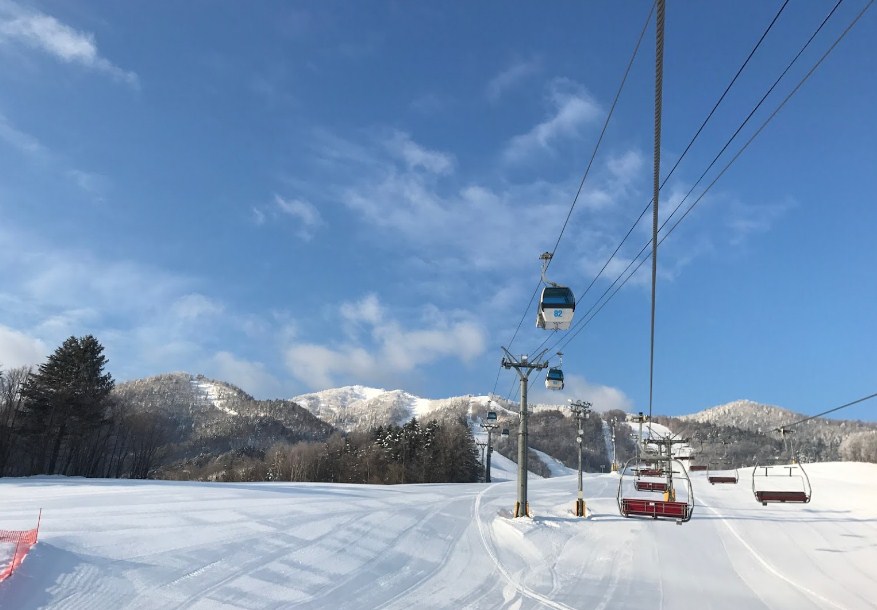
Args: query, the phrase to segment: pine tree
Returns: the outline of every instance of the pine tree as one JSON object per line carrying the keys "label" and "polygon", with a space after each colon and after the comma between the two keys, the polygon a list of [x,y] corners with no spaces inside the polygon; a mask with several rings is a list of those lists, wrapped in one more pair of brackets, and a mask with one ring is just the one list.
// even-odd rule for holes
{"label": "pine tree", "polygon": [[69,337],[27,381],[22,391],[24,397],[28,431],[32,440],[32,467],[35,472],[66,473],[73,461],[78,462],[77,474],[89,474],[94,465],[95,447],[91,444],[100,428],[107,423],[106,414],[109,395],[115,385],[111,374],[103,372],[108,359],[103,354],[103,347],[92,335],[79,338]]}

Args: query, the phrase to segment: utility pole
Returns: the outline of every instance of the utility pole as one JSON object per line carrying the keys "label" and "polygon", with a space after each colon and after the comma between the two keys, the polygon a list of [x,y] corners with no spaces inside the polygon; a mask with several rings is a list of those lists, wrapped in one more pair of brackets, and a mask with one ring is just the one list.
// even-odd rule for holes
{"label": "utility pole", "polygon": [[485,483],[491,483],[491,455],[493,451],[492,442],[492,431],[498,428],[500,426],[496,423],[497,419],[497,415],[495,411],[488,411],[487,416],[487,423],[481,423],[480,428],[487,430],[488,435],[486,452],[487,456],[483,461],[485,469]]}
{"label": "utility pole", "polygon": [[639,430],[636,456],[638,462],[640,458],[640,445],[645,446],[645,441],[642,432],[642,424],[649,421],[649,416],[644,416],[643,412],[639,412],[637,416],[630,419],[631,422],[639,424]]}
{"label": "utility pole", "polygon": [[482,464],[485,464],[485,448],[487,447],[487,443],[486,443],[482,441],[477,441],[476,439],[476,446],[478,446],[481,450]]}
{"label": "utility pole", "polygon": [[570,408],[575,418],[577,434],[576,439],[578,447],[578,494],[576,504],[576,516],[581,517],[585,517],[585,503],[583,497],[582,474],[582,447],[584,431],[582,425],[583,419],[588,419],[592,405],[588,402],[570,400]]}
{"label": "utility pole", "polygon": [[519,433],[518,454],[518,498],[515,506],[514,517],[529,516],[529,508],[527,498],[528,455],[527,402],[528,376],[534,370],[548,368],[548,363],[539,360],[547,352],[547,348],[537,355],[534,362],[530,361],[527,355],[523,355],[517,360],[505,347],[501,347],[506,355],[501,361],[504,368],[514,368],[521,381],[521,399]]}
{"label": "utility pole", "polygon": [[618,469],[617,461],[616,442],[616,435],[615,426],[617,421],[613,418],[611,428],[612,430],[611,437],[613,453],[612,457],[611,472],[616,472]]}

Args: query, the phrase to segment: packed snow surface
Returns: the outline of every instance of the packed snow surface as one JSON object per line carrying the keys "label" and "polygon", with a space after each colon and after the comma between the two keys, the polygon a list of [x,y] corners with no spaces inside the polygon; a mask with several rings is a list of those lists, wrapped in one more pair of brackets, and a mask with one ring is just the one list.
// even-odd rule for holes
{"label": "packed snow surface", "polygon": [[0,585],[0,608],[115,609],[409,608],[752,609],[877,608],[877,464],[828,463],[807,465],[813,487],[812,503],[760,506],[752,497],[747,470],[742,470],[739,485],[710,486],[700,472],[692,474],[697,504],[692,521],[678,526],[672,521],[620,517],[616,505],[617,474],[586,475],[583,488],[591,519],[574,518],[575,476],[531,480],[528,487],[532,518],[510,518],[517,492],[514,476],[504,469],[494,484],[368,486],[282,483],[195,483],[54,478],[0,479],[0,529],[33,528],[39,507],[44,508],[40,539],[17,572]]}

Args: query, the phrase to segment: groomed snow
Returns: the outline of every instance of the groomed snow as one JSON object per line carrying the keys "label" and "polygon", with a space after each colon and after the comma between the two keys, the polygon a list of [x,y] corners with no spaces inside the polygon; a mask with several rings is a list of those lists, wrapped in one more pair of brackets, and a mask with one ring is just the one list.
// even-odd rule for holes
{"label": "groomed snow", "polygon": [[805,609],[809,608],[877,608],[877,465],[849,463],[807,464],[814,491],[810,505],[760,505],[752,498],[747,470],[742,470],[739,485],[710,486],[700,472],[692,475],[698,505],[689,524],[620,517],[615,503],[618,475],[585,475],[584,488],[591,519],[574,518],[575,476],[530,480],[529,497],[533,518],[511,519],[517,487],[505,461],[495,459],[497,484],[364,486],[329,484],[231,484],[41,478],[0,480],[0,529],[33,528],[39,507],[44,508],[40,539],[18,571],[0,586],[0,607],[12,609],[319,608],[622,608]]}

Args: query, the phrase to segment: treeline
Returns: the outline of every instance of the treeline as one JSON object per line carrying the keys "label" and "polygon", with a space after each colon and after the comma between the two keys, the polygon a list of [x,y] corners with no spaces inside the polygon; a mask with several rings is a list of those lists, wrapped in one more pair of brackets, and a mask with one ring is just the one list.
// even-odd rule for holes
{"label": "treeline", "polygon": [[[592,412],[582,423],[582,469],[587,472],[609,471],[612,457],[608,451],[604,420],[608,425],[609,435],[614,427],[616,435],[616,458],[621,462],[636,450],[630,437],[631,428],[624,422],[625,412],[616,410],[603,413]],[[577,435],[574,417],[559,410],[541,410],[528,415],[528,446],[560,460],[567,467],[578,468],[578,446],[575,440]],[[496,440],[494,450],[517,463],[518,418],[504,417],[499,420],[501,428],[509,428],[509,437]],[[543,476],[549,476],[549,468],[531,451],[528,455],[528,470]]]}
{"label": "treeline", "polygon": [[133,411],[124,403],[111,395],[114,385],[113,377],[103,370],[107,361],[99,342],[91,335],[79,338],[70,337],[35,371],[29,367],[0,371],[0,476],[11,476],[46,474],[60,474],[72,476],[145,478],[153,465],[162,434],[163,421],[159,417]]}
{"label": "treeline", "polygon": [[100,343],[91,335],[79,338],[70,337],[36,370],[29,367],[0,371],[0,476],[23,476],[45,474],[92,477],[240,481],[310,481],[364,483],[475,482],[478,478],[477,449],[461,409],[445,409],[439,419],[423,423],[414,418],[403,426],[389,426],[344,435],[289,401],[257,401],[246,395],[234,397],[227,411],[200,404],[191,393],[191,382],[174,375],[159,379],[158,392],[147,388],[129,387],[117,392],[111,374],[105,371],[107,361]]}
{"label": "treeline", "polygon": [[476,482],[480,473],[476,447],[470,431],[464,420],[433,421],[423,424],[415,418],[402,426],[381,426],[376,429],[343,435],[337,432],[324,442],[278,443],[267,451],[243,449],[207,459],[198,459],[160,471],[161,478],[226,481],[278,481],[382,484],[457,482]]}

